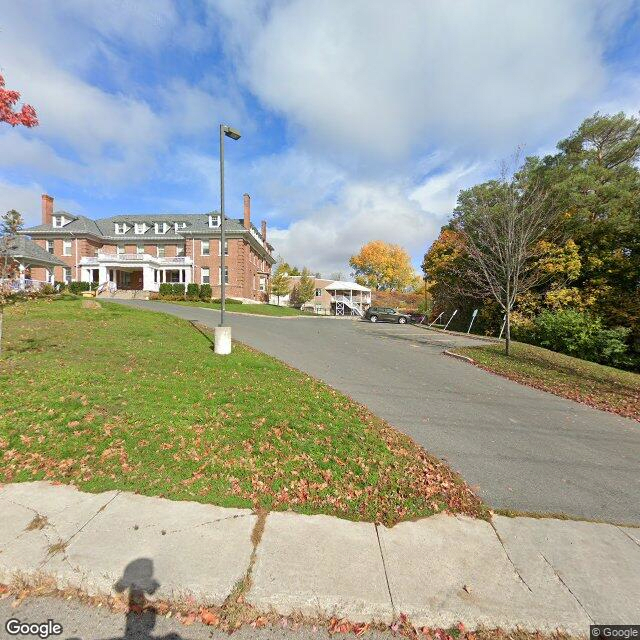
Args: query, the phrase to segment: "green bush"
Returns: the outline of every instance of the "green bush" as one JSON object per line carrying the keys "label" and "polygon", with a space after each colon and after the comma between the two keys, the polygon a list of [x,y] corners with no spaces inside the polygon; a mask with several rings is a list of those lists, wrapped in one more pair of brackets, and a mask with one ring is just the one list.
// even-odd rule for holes
{"label": "green bush", "polygon": [[604,328],[601,319],[586,313],[568,309],[553,312],[545,310],[534,319],[532,327],[526,330],[523,335],[517,335],[519,339],[565,354],[591,361],[614,366],[624,366],[629,365],[625,356],[628,348],[626,342],[630,329],[621,327],[615,328]]}
{"label": "green bush", "polygon": [[200,286],[196,283],[189,283],[186,288],[186,295],[189,300],[196,300],[199,298],[200,290]]}
{"label": "green bush", "polygon": [[90,282],[78,281],[70,282],[67,287],[69,292],[77,295],[84,291],[89,291],[92,286]]}
{"label": "green bush", "polygon": [[171,283],[161,283],[159,287],[159,295],[162,297],[169,296],[173,294],[173,287]]}
{"label": "green bush", "polygon": [[211,299],[212,295],[212,289],[210,284],[202,284],[200,287],[200,291],[199,295],[201,300],[205,301],[209,301]]}
{"label": "green bush", "polygon": [[184,296],[185,292],[185,285],[182,283],[173,283],[172,286],[172,292],[174,296]]}

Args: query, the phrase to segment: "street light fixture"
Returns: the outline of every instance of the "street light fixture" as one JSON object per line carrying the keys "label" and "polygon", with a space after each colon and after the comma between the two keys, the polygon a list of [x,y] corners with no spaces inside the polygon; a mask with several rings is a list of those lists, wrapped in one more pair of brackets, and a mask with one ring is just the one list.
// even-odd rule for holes
{"label": "street light fixture", "polygon": [[226,228],[225,203],[224,162],[224,140],[225,136],[237,141],[241,137],[240,132],[225,124],[220,124],[220,226],[221,230],[220,271],[221,297],[221,318],[220,325],[215,330],[215,352],[224,355],[231,353],[231,328],[224,325],[226,296],[225,285],[226,285],[225,268]]}

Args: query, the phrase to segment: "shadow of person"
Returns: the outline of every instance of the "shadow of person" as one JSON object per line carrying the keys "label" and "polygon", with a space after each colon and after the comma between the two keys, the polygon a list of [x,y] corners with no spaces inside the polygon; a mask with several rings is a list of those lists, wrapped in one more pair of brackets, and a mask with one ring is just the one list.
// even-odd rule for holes
{"label": "shadow of person", "polygon": [[180,635],[173,633],[162,636],[155,636],[151,635],[156,623],[157,613],[153,605],[148,602],[147,596],[155,593],[161,584],[153,576],[154,569],[152,560],[148,558],[138,558],[127,565],[121,578],[115,583],[114,588],[117,593],[123,593],[128,591],[128,605],[124,635],[121,639],[112,640],[182,640]]}

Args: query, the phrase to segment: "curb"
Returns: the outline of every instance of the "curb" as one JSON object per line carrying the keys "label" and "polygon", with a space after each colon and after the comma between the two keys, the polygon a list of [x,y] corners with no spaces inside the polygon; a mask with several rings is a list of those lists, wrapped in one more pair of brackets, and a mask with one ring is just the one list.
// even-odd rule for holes
{"label": "curb", "polygon": [[472,364],[476,364],[474,360],[472,358],[458,354],[448,350],[444,350],[442,353],[447,356]]}

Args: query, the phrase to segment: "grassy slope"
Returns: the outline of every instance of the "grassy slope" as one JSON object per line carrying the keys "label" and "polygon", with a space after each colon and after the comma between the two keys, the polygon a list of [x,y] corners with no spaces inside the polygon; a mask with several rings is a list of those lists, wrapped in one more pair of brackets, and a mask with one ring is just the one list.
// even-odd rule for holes
{"label": "grassy slope", "polygon": [[585,403],[591,406],[640,420],[640,375],[597,364],[523,343],[512,343],[512,354],[508,359],[504,354],[504,346],[500,344],[492,344],[485,346],[456,348],[455,352],[473,358],[480,367],[514,380],[558,395]]}
{"label": "grassy slope", "polygon": [[259,506],[390,523],[444,509],[472,514],[484,512],[481,503],[450,469],[345,396],[270,357],[237,344],[231,357],[214,356],[209,337],[179,318],[106,303],[99,309],[84,309],[80,300],[16,304],[6,313],[4,353],[0,362],[0,481],[59,480],[93,492],[116,488],[176,499],[188,499],[228,506]]}
{"label": "grassy slope", "polygon": [[[248,304],[226,303],[225,310],[231,312],[246,313],[269,316],[284,317],[306,315],[311,315],[300,311],[299,309],[268,304]],[[195,306],[220,310],[220,303],[192,301],[170,301],[174,304],[190,306]],[[157,301],[163,302],[162,299]]]}

